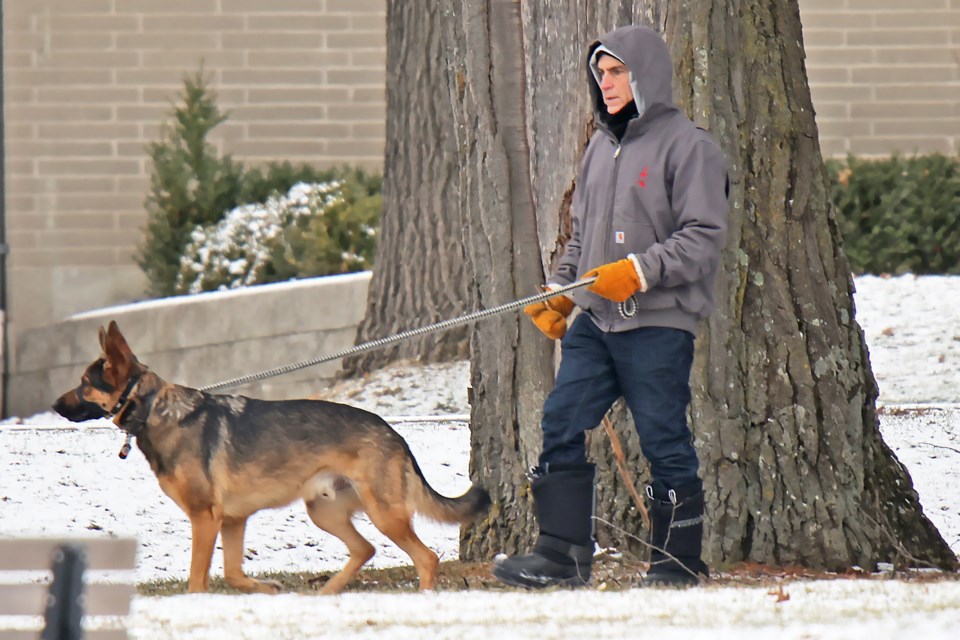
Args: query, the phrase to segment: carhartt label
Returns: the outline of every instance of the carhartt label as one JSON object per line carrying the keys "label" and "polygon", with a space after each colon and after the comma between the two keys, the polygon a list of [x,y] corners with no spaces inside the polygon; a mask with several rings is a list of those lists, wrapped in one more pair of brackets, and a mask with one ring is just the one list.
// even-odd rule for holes
{"label": "carhartt label", "polygon": [[625,241],[625,235],[623,231],[615,231],[615,242],[618,244],[623,244]]}

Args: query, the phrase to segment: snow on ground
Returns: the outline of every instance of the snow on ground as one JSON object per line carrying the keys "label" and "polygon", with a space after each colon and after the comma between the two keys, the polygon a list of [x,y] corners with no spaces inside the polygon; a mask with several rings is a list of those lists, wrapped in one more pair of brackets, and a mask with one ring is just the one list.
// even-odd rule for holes
{"label": "snow on ground", "polygon": [[[706,587],[678,593],[638,590],[616,593],[588,590],[549,593],[489,592],[384,594],[350,593],[328,598],[290,594],[275,596],[186,595],[163,598],[136,598],[129,625],[132,638],[300,638],[304,637],[375,638],[603,637],[710,638],[886,638],[925,635],[927,640],[954,638],[960,634],[960,582],[926,584],[875,580],[787,583],[790,599],[780,603],[763,588]],[[78,429],[52,413],[0,422],[0,535],[137,535],[140,541],[137,578],[186,578],[189,561],[189,523],[162,491],[136,448],[125,462],[116,456],[123,439],[108,421],[91,421]],[[881,392],[881,426],[885,439],[909,469],[926,512],[956,552],[960,550],[960,409],[953,392],[960,380],[960,278],[903,276],[898,278],[857,278],[857,317],[864,328]],[[425,366],[396,366],[324,391],[322,395],[384,414],[407,439],[431,485],[450,496],[468,487],[467,362]],[[346,560],[341,543],[310,525],[300,505],[254,515],[247,530],[247,571],[336,569]],[[456,558],[459,534],[455,527],[417,520],[418,534],[444,558]],[[407,564],[409,559],[362,518],[357,527],[379,548],[372,566]],[[453,420],[404,422],[412,417],[453,415]],[[223,574],[220,553],[214,556],[213,574]]]}
{"label": "snow on ground", "polygon": [[131,633],[135,638],[181,640],[223,637],[210,627],[212,621],[230,621],[229,638],[269,639],[330,638],[366,638],[378,640],[431,639],[445,640],[542,639],[757,640],[875,640],[886,638],[956,639],[960,624],[960,583],[927,585],[890,581],[860,581],[838,580],[796,583],[784,587],[790,599],[779,603],[763,588],[700,588],[684,592],[638,589],[621,592],[571,590],[542,593],[473,591],[420,594],[372,594],[348,593],[331,598],[287,594],[276,596],[183,596],[143,599],[135,604],[136,612]]}
{"label": "snow on ground", "polygon": [[858,319],[865,332],[872,366],[880,388],[880,400],[882,404],[915,403],[960,403],[960,278],[948,276],[921,276],[906,275],[894,278],[867,276],[857,278],[855,300]]}

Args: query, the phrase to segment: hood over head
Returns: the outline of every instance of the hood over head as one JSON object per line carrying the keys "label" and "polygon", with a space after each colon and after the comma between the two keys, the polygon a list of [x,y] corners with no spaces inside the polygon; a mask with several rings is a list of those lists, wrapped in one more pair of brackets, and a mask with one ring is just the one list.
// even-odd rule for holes
{"label": "hood over head", "polygon": [[647,114],[653,115],[666,109],[673,109],[672,92],[673,67],[667,46],[662,37],[655,30],[642,26],[632,25],[615,29],[591,44],[588,53],[588,68],[591,74],[589,85],[597,120],[606,124],[609,117],[599,87],[601,77],[597,64],[600,54],[611,55],[624,63],[629,71],[629,80],[640,119]]}

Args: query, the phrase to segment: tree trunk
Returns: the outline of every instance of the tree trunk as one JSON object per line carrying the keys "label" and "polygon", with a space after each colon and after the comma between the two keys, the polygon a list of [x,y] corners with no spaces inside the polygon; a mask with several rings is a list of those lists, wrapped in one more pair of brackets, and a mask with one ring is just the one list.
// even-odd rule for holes
{"label": "tree trunk", "polygon": [[[854,318],[852,281],[829,200],[805,70],[797,1],[741,0],[538,2],[445,0],[442,13],[460,171],[459,187],[471,305],[483,308],[534,292],[560,251],[565,237],[576,162],[591,129],[583,55],[588,42],[616,25],[645,21],[665,34],[675,62],[675,100],[698,124],[711,131],[729,156],[731,184],[730,228],[718,290],[719,308],[698,334],[690,415],[707,495],[706,559],[716,567],[744,560],[835,569],[857,565],[871,568],[877,561],[919,561],[955,569],[958,560],[923,513],[907,472],[880,438],[875,405],[877,393],[862,332]],[[536,534],[524,469],[535,461],[540,448],[539,413],[552,379],[552,346],[525,319],[510,315],[477,325],[471,340],[473,399],[471,476],[489,489],[496,503],[490,517],[465,532],[461,556],[488,560],[494,553],[523,551]],[[591,432],[590,455],[598,464],[598,539],[627,549],[647,535],[615,470],[603,430]],[[642,486],[649,478],[628,413],[619,406],[613,418]]]}
{"label": "tree trunk", "polygon": [[[519,29],[519,3],[507,1],[450,3],[445,34],[453,79],[451,90],[460,172],[460,209],[466,234],[466,259],[470,269],[471,301],[475,308],[487,308],[535,293],[545,277],[538,245],[537,218],[531,182],[531,152],[528,135],[523,41]],[[494,507],[482,526],[464,531],[463,547],[490,549],[490,543],[472,535],[496,535],[498,543],[514,549],[529,539],[533,524],[529,491],[521,481],[525,470],[536,461],[541,445],[536,421],[545,390],[553,381],[552,355],[545,350],[536,329],[519,314],[508,314],[477,324],[471,338],[472,423],[488,427],[471,430],[471,468],[494,497]]]}
{"label": "tree trunk", "polygon": [[720,289],[725,300],[698,339],[698,365],[693,376],[694,398],[692,413],[709,496],[708,547],[714,559],[843,568],[854,564],[870,568],[878,561],[921,561],[956,569],[958,560],[923,513],[908,473],[882,441],[875,407],[878,391],[870,365],[863,332],[855,320],[852,277],[840,246],[840,234],[830,202],[804,63],[801,26],[797,1],[775,2],[718,0],[682,3],[663,25],[677,68],[677,101],[701,124],[715,133],[729,154],[735,187],[729,244]]}
{"label": "tree trunk", "polygon": [[[378,248],[364,318],[358,328],[356,343],[362,343],[459,316],[466,310],[467,286],[464,274],[464,237],[458,209],[458,175],[448,83],[440,38],[440,9],[435,3],[387,0],[387,111],[382,213]],[[467,327],[461,327],[442,333],[434,333],[346,359],[343,368],[348,375],[363,373],[403,358],[427,362],[467,358]]]}

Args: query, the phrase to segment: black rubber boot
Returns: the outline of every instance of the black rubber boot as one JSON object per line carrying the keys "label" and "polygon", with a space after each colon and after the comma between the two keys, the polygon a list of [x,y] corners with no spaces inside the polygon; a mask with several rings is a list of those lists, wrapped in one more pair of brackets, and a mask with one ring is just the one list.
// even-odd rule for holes
{"label": "black rubber boot", "polygon": [[496,558],[492,569],[493,575],[502,582],[511,586],[542,588],[554,586],[583,586],[589,582],[594,545],[593,534],[594,482],[595,464],[559,464],[531,469],[533,495],[540,535],[531,554]]}
{"label": "black rubber boot", "polygon": [[700,482],[676,490],[660,491],[648,486],[647,492],[651,508],[650,512],[652,529],[650,568],[643,582],[642,586],[688,587],[699,583],[701,575],[708,576],[709,570],[701,558],[703,528],[704,496]]}

